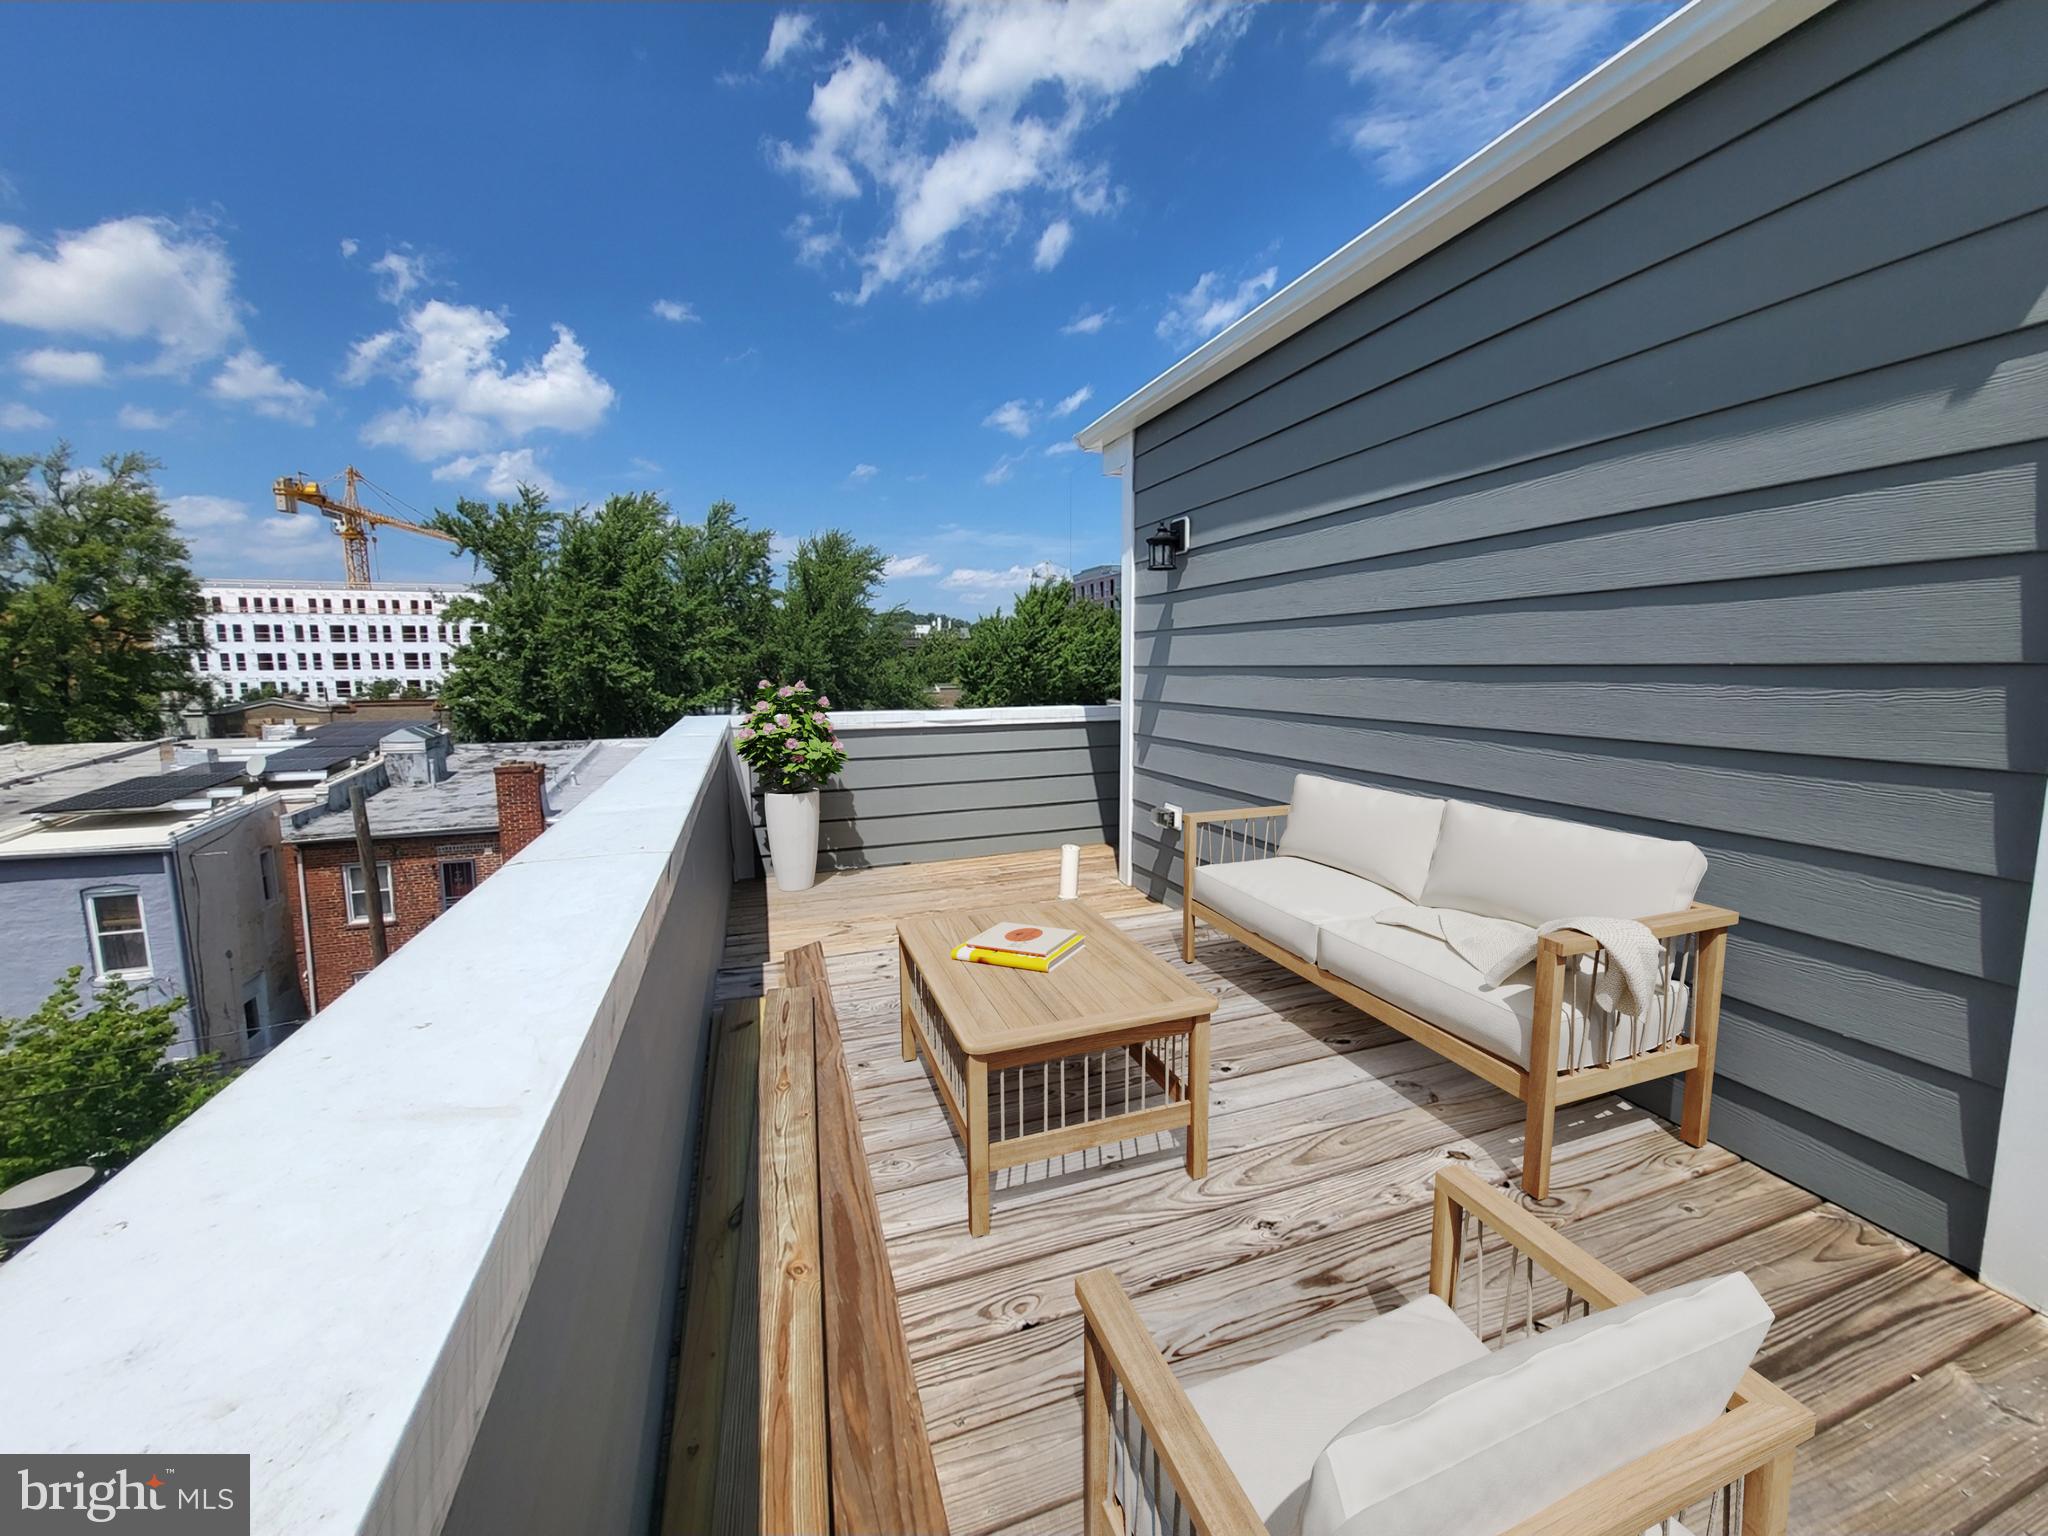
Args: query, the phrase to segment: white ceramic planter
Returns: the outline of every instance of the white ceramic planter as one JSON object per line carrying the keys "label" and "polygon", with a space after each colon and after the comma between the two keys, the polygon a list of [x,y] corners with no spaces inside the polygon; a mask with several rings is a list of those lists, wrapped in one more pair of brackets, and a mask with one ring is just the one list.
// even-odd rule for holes
{"label": "white ceramic planter", "polygon": [[764,812],[774,876],[779,890],[803,891],[815,883],[820,819],[820,791],[814,790],[799,794],[763,793]]}

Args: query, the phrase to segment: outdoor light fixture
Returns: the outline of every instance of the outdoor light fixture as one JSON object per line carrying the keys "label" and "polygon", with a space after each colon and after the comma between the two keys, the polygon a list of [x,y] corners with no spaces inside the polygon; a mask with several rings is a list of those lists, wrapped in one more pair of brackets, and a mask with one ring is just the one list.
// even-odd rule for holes
{"label": "outdoor light fixture", "polygon": [[1175,556],[1188,548],[1190,540],[1190,521],[1184,516],[1161,521],[1146,541],[1148,554],[1147,570],[1169,572],[1175,569]]}

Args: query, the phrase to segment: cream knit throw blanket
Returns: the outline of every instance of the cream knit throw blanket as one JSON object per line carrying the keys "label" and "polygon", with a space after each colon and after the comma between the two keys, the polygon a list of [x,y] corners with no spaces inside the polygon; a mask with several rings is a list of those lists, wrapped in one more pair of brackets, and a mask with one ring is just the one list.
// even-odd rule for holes
{"label": "cream knit throw blanket", "polygon": [[1477,915],[1455,909],[1406,906],[1378,912],[1376,922],[1408,928],[1438,938],[1481,974],[1484,986],[1495,987],[1536,960],[1539,937],[1565,928],[1585,933],[1608,951],[1609,963],[1594,974],[1593,1000],[1607,1013],[1644,1016],[1662,994],[1663,944],[1646,926],[1636,920],[1608,917],[1583,917],[1549,922],[1537,928],[1511,920]]}

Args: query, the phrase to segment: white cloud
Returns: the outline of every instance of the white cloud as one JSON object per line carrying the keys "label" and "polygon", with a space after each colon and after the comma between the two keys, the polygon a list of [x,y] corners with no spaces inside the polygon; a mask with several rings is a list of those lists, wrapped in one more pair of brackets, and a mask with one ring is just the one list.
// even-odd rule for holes
{"label": "white cloud", "polygon": [[175,414],[162,412],[153,409],[132,404],[123,404],[117,415],[117,422],[124,430],[139,431],[152,431],[169,429],[176,420]]}
{"label": "white cloud", "polygon": [[[1664,7],[1546,4],[1491,7],[1367,6],[1326,43],[1320,59],[1343,70],[1353,84],[1365,87],[1365,105],[1338,124],[1343,137],[1386,184],[1400,184],[1445,171],[1504,131],[1661,17]],[[1454,33],[1441,27],[1445,14],[1455,14],[1459,26]]]}
{"label": "white cloud", "polygon": [[496,450],[539,429],[580,434],[595,429],[617,398],[615,389],[589,367],[586,353],[567,326],[554,326],[555,340],[546,353],[514,370],[497,353],[510,331],[502,318],[490,310],[429,300],[404,316],[401,338],[387,349],[389,364],[400,371],[414,405],[385,412],[370,420],[362,436],[372,445],[395,446],[422,460]]}
{"label": "white cloud", "polygon": [[209,390],[217,398],[245,405],[261,415],[302,425],[312,424],[317,406],[326,398],[320,391],[287,377],[277,365],[268,361],[252,348],[244,348],[226,359],[219,373],[210,381]]}
{"label": "white cloud", "polygon": [[661,474],[662,466],[658,463],[648,458],[641,456],[634,456],[629,461],[629,466],[634,473],[643,476],[651,476]]}
{"label": "white cloud", "polygon": [[940,272],[956,234],[987,224],[1008,240],[1031,199],[1052,214],[1033,254],[1043,269],[1056,264],[1073,232],[1058,210],[1102,214],[1119,200],[1105,166],[1080,159],[1080,137],[1151,70],[1175,64],[1206,38],[1230,39],[1245,21],[1218,0],[1155,0],[1142,4],[1065,3],[1000,6],[950,0],[939,11],[945,39],[938,62],[924,78],[902,81],[888,65],[857,49],[849,49],[811,98],[807,143],[773,142],[771,156],[820,200],[842,204],[872,190],[883,217],[871,237],[852,253],[860,271],[858,287],[841,297],[860,304],[895,283],[926,299],[972,291],[974,282]]}
{"label": "white cloud", "polygon": [[53,420],[43,413],[19,402],[0,403],[0,430],[25,432],[43,430],[53,426]]}
{"label": "white cloud", "polygon": [[762,68],[772,70],[794,55],[816,47],[819,41],[814,18],[805,13],[785,11],[777,14],[773,21],[768,42],[761,61]]}
{"label": "white cloud", "polygon": [[982,483],[991,486],[998,486],[1006,483],[1012,478],[1016,466],[1025,456],[1021,453],[1001,456],[982,477]]}
{"label": "white cloud", "polygon": [[378,295],[385,303],[399,305],[430,280],[427,260],[407,250],[389,249],[368,269],[378,277]]}
{"label": "white cloud", "polygon": [[1111,310],[1106,309],[1098,311],[1084,311],[1061,328],[1063,335],[1091,335],[1099,333],[1105,326],[1111,317]]}
{"label": "white cloud", "polygon": [[850,472],[848,478],[856,482],[864,482],[873,478],[879,473],[878,467],[870,463],[863,462],[856,464]]}
{"label": "white cloud", "polygon": [[982,425],[1003,431],[1015,437],[1022,438],[1030,435],[1033,420],[1031,407],[1022,399],[1013,399],[999,406],[983,419]]}
{"label": "white cloud", "polygon": [[344,237],[339,243],[340,254],[344,260],[352,259],[360,249],[359,242],[353,238]]}
{"label": "white cloud", "polygon": [[1051,271],[1060,263],[1072,242],[1074,231],[1070,220],[1061,218],[1048,225],[1041,235],[1034,252],[1033,265],[1037,271]]}
{"label": "white cloud", "polygon": [[1072,438],[1057,440],[1045,449],[1046,457],[1057,457],[1080,451],[1079,445]]}
{"label": "white cloud", "polygon": [[886,561],[883,574],[885,580],[906,579],[936,575],[941,567],[925,553],[890,556]]}
{"label": "white cloud", "polygon": [[651,310],[656,317],[672,323],[695,323],[701,319],[693,305],[687,302],[660,298],[652,303]]}
{"label": "white cloud", "polygon": [[340,376],[343,383],[351,386],[363,384],[377,374],[392,372],[403,338],[397,330],[386,330],[358,340],[351,348]]}
{"label": "white cloud", "polygon": [[183,530],[191,531],[243,525],[248,519],[249,506],[247,502],[218,496],[204,495],[180,495],[168,499],[166,506],[174,522]]}
{"label": "white cloud", "polygon": [[943,588],[973,597],[1010,596],[1041,583],[1068,580],[1071,574],[1067,567],[1043,560],[1030,565],[1016,565],[1003,569],[955,568],[939,583]]}
{"label": "white cloud", "polygon": [[504,498],[514,497],[522,484],[537,488],[552,497],[560,494],[561,486],[539,465],[534,448],[459,456],[432,470],[432,478],[439,482],[477,481],[488,495]]}
{"label": "white cloud", "polygon": [[799,536],[785,534],[777,532],[771,535],[770,552],[771,565],[784,566],[796,555],[801,540]]}
{"label": "white cloud", "polygon": [[1157,325],[1157,334],[1163,339],[1183,345],[1195,345],[1220,332],[1255,307],[1277,285],[1277,267],[1270,266],[1225,292],[1223,279],[1215,272],[1204,272],[1189,291],[1172,296]]}
{"label": "white cloud", "polygon": [[150,366],[161,371],[177,371],[221,352],[241,333],[240,307],[233,293],[233,269],[224,246],[206,230],[182,227],[167,220],[137,216],[110,220],[88,229],[60,232],[51,245],[39,246],[19,227],[0,224],[0,322],[48,333],[155,342],[160,351]]}
{"label": "white cloud", "polygon": [[1084,385],[1061,399],[1053,408],[1050,414],[1054,418],[1064,417],[1071,414],[1089,401],[1093,396],[1092,386]]}
{"label": "white cloud", "polygon": [[20,354],[16,360],[19,371],[34,383],[60,386],[98,385],[106,382],[106,364],[102,355],[95,351],[52,348],[40,348]]}

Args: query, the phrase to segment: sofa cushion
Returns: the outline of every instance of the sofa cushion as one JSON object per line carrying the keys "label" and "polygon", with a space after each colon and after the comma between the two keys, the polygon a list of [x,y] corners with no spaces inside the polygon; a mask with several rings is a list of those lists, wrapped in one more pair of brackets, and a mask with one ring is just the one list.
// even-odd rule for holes
{"label": "sofa cushion", "polygon": [[[1381,922],[1371,915],[1325,922],[1318,937],[1316,961],[1323,969],[1485,1050],[1527,1068],[1533,1031],[1534,966],[1526,967],[1495,988],[1485,988],[1480,973],[1437,937]],[[1556,1064],[1559,1070],[1596,1065],[1656,1046],[1682,1032],[1688,999],[1683,983],[1674,984],[1668,1019],[1663,1008],[1653,1009],[1648,1020],[1612,1020],[1596,1011],[1589,981],[1574,985],[1573,971],[1566,971]]]}
{"label": "sofa cushion", "polygon": [[1399,793],[1302,773],[1295,778],[1288,816],[1278,851],[1341,869],[1381,884],[1411,900],[1418,898],[1429,872],[1445,800]]}
{"label": "sofa cushion", "polygon": [[1314,964],[1316,960],[1318,927],[1324,923],[1371,913],[1401,903],[1399,896],[1362,877],[1317,862],[1286,856],[1198,866],[1194,884],[1195,901]]}
{"label": "sofa cushion", "polygon": [[1645,917],[1683,910],[1691,903],[1708,866],[1704,854],[1690,842],[1653,838],[1452,800],[1445,806],[1435,854],[1418,899],[1421,904],[1513,919],[1533,926],[1581,916]]}
{"label": "sofa cushion", "polygon": [[1431,1294],[1275,1357],[1211,1376],[1186,1387],[1187,1395],[1273,1536],[1293,1536],[1317,1450],[1361,1413],[1453,1368],[1483,1358],[1488,1351],[1443,1302]]}
{"label": "sofa cushion", "polygon": [[1433,1536],[1495,1536],[1586,1484],[1714,1421],[1724,1410],[1772,1321],[1772,1313],[1746,1276],[1733,1274],[1694,1283],[1607,1310],[1460,1365],[1372,1408],[1338,1432],[1316,1460],[1299,1527],[1301,1536],[1374,1536],[1386,1532],[1429,1532]]}

